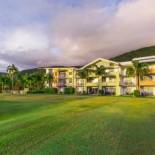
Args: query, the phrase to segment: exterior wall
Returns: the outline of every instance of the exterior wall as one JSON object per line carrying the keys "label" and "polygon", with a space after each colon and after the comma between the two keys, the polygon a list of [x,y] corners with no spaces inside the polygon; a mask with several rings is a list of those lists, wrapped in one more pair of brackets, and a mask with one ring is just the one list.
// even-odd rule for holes
{"label": "exterior wall", "polygon": [[105,66],[106,70],[106,75],[101,77],[97,77],[94,73],[89,73],[88,78],[86,81],[85,90],[87,90],[89,94],[90,93],[95,93],[99,92],[97,91],[98,89],[103,92],[101,93],[106,93],[110,95],[111,92],[113,95],[113,91],[115,91],[114,94],[117,95],[121,95],[120,78],[120,69],[119,64],[118,64],[114,62],[108,61],[110,60],[104,60],[104,59],[95,62],[89,66],[87,66],[87,68],[94,69],[96,68],[91,67],[94,65],[101,66],[101,65]]}
{"label": "exterior wall", "polygon": [[63,92],[65,87],[76,87],[75,75],[76,73],[74,68],[67,67],[65,68],[46,68],[46,73],[51,73],[53,77],[52,86],[52,87],[59,88],[57,89],[61,92]]}
{"label": "exterior wall", "polygon": [[[147,63],[148,64],[149,72],[148,74],[143,76],[141,80],[140,78],[140,88],[141,94],[148,95],[152,95],[150,96],[154,95],[155,97],[155,61],[151,62],[151,61],[146,62],[144,58],[142,59],[144,60],[140,62],[145,63]],[[123,71],[122,77],[123,81],[122,79],[122,87],[124,87],[124,95],[127,94],[127,95],[134,91],[135,89],[136,91],[136,78],[134,77],[127,77],[125,72],[127,67],[132,65],[132,63],[128,63],[124,65],[123,64],[122,73]]]}
{"label": "exterior wall", "polygon": [[[81,69],[88,68],[94,69],[93,65],[101,66],[102,64],[106,69],[106,74],[101,77],[97,77],[94,73],[89,73],[88,78],[86,79],[81,79],[77,76],[78,68],[72,67],[60,67],[46,68],[46,73],[49,73],[53,75],[53,79],[52,86],[58,88],[59,91],[64,91],[62,90],[66,87],[73,87],[77,90],[75,91],[81,93],[85,92],[92,93],[93,91],[98,94],[98,89],[104,93],[108,90],[108,93],[112,92],[112,95],[116,95],[116,96],[123,95],[130,95],[136,88],[136,78],[134,77],[128,77],[126,74],[126,69],[128,66],[132,66],[132,62],[117,63],[112,61],[100,58],[88,64],[81,68]],[[149,74],[145,76],[141,79],[140,84],[141,92],[145,92],[147,94],[155,95],[155,62],[148,63],[149,67],[149,71],[150,70]],[[46,86],[48,87],[48,85],[46,82]],[[114,90],[114,94],[113,93]]]}

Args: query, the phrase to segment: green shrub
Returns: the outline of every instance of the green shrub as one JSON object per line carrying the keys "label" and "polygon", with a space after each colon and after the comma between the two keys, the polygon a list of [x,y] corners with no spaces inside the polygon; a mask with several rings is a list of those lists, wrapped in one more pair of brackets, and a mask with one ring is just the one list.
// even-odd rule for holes
{"label": "green shrub", "polygon": [[32,94],[41,94],[45,92],[41,89],[33,89],[35,90],[31,90],[27,93]]}
{"label": "green shrub", "polygon": [[57,88],[45,88],[43,89],[44,93],[49,94],[57,94],[58,90],[57,92]]}
{"label": "green shrub", "polygon": [[74,94],[75,92],[75,88],[71,87],[66,87],[64,90],[64,94]]}
{"label": "green shrub", "polygon": [[57,92],[57,88],[43,88],[41,89],[37,89],[29,91],[28,93],[33,94],[57,94],[58,90]]}
{"label": "green shrub", "polygon": [[139,97],[140,95],[140,91],[138,90],[134,90],[133,94],[135,97]]}

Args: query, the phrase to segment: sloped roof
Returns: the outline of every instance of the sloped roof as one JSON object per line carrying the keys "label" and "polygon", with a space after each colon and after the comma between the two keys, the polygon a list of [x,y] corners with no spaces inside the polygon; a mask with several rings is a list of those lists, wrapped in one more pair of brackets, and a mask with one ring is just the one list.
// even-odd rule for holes
{"label": "sloped roof", "polygon": [[81,69],[83,69],[99,61],[105,61],[113,63],[118,65],[120,63],[117,63],[117,62],[106,59],[102,58],[97,58],[99,59],[94,59],[96,60],[92,61],[89,63],[83,66]]}

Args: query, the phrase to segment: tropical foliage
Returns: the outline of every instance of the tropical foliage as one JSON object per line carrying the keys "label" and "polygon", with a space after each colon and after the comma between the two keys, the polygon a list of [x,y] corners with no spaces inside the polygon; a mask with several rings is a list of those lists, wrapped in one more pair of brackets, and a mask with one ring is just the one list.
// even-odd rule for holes
{"label": "tropical foliage", "polygon": [[127,75],[130,76],[135,76],[136,78],[136,88],[139,92],[140,90],[140,79],[145,75],[149,73],[148,65],[145,63],[139,63],[139,61],[133,61],[133,63],[132,61],[133,65],[128,67],[126,73],[127,71]]}
{"label": "tropical foliage", "polygon": [[[33,72],[27,73],[19,72],[18,68],[13,64],[7,67],[7,74],[1,75],[0,78],[0,92],[1,92],[11,91],[13,93],[14,90],[24,90],[26,88],[31,91],[32,90],[37,90],[45,88],[45,83],[49,83],[48,84],[50,88],[53,79],[52,75],[48,74],[45,74],[45,70],[41,69],[38,69]],[[44,92],[49,91],[49,90],[45,90]],[[52,90],[50,90],[50,91],[54,91]]]}

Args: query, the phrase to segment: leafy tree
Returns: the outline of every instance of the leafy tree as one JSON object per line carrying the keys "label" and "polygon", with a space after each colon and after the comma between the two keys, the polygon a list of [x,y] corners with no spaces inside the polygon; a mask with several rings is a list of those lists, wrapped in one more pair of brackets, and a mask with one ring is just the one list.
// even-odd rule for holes
{"label": "leafy tree", "polygon": [[48,73],[49,74],[45,74],[44,79],[45,77],[45,80],[48,84],[49,87],[51,87],[53,79],[53,78],[52,74]]}
{"label": "leafy tree", "polygon": [[102,81],[102,76],[105,75],[106,75],[106,69],[103,65],[99,66],[97,65],[93,65],[91,66],[96,68],[94,69],[90,69],[91,72],[94,72],[98,79],[98,95],[100,90],[99,89],[99,88]]}
{"label": "leafy tree", "polygon": [[127,75],[130,76],[135,76],[136,78],[136,88],[139,92],[140,90],[140,78],[141,78],[145,75],[149,73],[148,65],[145,63],[141,63],[138,61],[133,61],[132,63],[133,65],[128,67],[126,71]]}
{"label": "leafy tree", "polygon": [[83,80],[87,79],[88,75],[88,69],[81,69],[79,70],[78,70],[77,74],[83,81],[83,93],[84,91],[85,81]]}
{"label": "leafy tree", "polygon": [[3,92],[5,89],[7,85],[9,88],[10,84],[10,78],[6,75],[2,75],[1,77],[0,75],[0,79],[1,91]]}
{"label": "leafy tree", "polygon": [[10,77],[11,81],[11,89],[13,92],[14,87],[14,83],[16,76],[18,72],[18,68],[13,64],[11,66],[10,64],[7,68],[7,72],[9,77]]}

